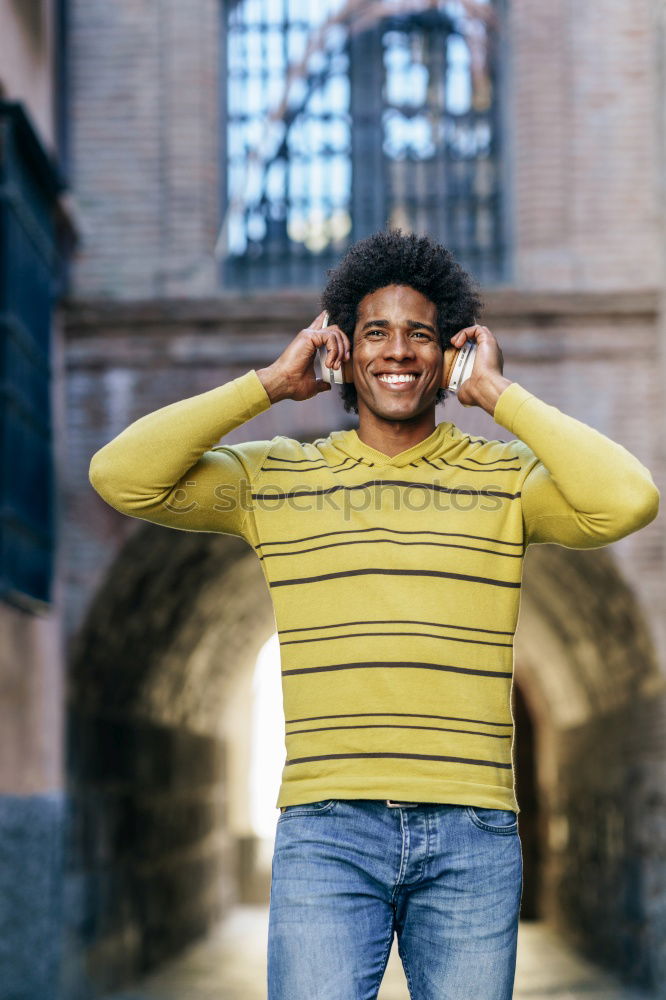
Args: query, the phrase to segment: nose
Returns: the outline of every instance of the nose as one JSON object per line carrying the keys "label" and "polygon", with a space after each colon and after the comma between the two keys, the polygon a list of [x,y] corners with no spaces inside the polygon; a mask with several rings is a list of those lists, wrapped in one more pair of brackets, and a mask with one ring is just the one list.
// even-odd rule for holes
{"label": "nose", "polygon": [[399,360],[407,358],[415,358],[415,353],[413,344],[408,335],[401,333],[396,333],[384,342],[384,347],[383,356],[387,359],[394,359]]}

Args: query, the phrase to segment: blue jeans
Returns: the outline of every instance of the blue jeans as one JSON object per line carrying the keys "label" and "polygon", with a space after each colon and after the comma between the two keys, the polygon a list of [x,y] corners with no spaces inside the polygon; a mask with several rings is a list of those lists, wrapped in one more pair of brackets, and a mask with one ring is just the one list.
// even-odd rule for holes
{"label": "blue jeans", "polygon": [[389,800],[363,799],[334,799],[284,807],[278,818],[272,866],[268,935],[268,1000],[376,1000],[395,934],[412,1000],[510,1000],[513,994],[523,866],[517,816],[514,811],[453,804],[388,804]]}

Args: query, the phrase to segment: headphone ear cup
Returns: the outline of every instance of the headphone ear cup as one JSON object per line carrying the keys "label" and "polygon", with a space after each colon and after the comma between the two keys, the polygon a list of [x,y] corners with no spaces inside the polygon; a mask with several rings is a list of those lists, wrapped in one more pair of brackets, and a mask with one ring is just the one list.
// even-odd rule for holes
{"label": "headphone ear cup", "polygon": [[445,389],[448,388],[449,379],[457,356],[460,350],[454,347],[449,347],[443,352],[442,369],[440,387]]}
{"label": "headphone ear cup", "polygon": [[[322,379],[328,382],[332,385],[341,384],[348,381],[352,381],[351,374],[351,363],[343,361],[341,368],[328,368],[325,363],[327,351],[325,345],[320,345],[317,350],[317,354]],[[347,377],[347,367],[349,372],[349,377]]]}

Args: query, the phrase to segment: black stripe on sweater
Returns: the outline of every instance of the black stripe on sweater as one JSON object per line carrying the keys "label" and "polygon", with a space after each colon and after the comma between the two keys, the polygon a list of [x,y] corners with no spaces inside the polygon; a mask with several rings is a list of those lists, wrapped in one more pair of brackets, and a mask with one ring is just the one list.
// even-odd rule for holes
{"label": "black stripe on sweater", "polygon": [[[436,458],[434,462],[443,462],[446,466],[459,469],[470,472],[477,473],[501,472],[512,471],[521,471],[521,467],[508,467],[488,469],[473,469],[466,466],[449,462],[443,458]],[[442,471],[440,466],[436,465],[428,459],[424,457],[423,461],[427,462],[431,467],[439,471]],[[415,462],[410,465],[416,465],[419,463]]]}
{"label": "black stripe on sweater", "polygon": [[401,541],[393,539],[367,539],[363,540],[355,540],[332,542],[319,546],[315,546],[302,550],[297,550],[290,552],[276,552],[258,556],[259,560],[267,558],[297,556],[333,547],[357,545],[386,544],[404,546],[428,546],[442,548],[452,548],[510,558],[522,558],[524,553],[508,553],[452,543],[421,541]]}
{"label": "black stripe on sweater", "polygon": [[291,736],[307,734],[317,732],[331,732],[339,730],[384,729],[411,729],[440,732],[449,732],[479,736],[486,738],[492,738],[506,740],[511,738],[511,734],[504,734],[488,733],[445,727],[411,725],[381,724],[372,724],[368,725],[348,726],[331,726],[314,728],[302,730],[293,730],[286,733],[287,736]]}
{"label": "black stripe on sweater", "polygon": [[511,649],[513,644],[471,639],[459,637],[416,632],[357,632],[355,633],[343,633],[339,635],[280,641],[280,646],[292,644],[314,643],[328,641],[337,641],[350,638],[363,637],[369,637],[388,638],[396,636],[404,636],[434,638],[444,641],[492,646]]}
{"label": "black stripe on sweater", "polygon": [[305,496],[315,496],[331,494],[343,490],[358,490],[376,486],[394,485],[407,489],[418,488],[455,495],[485,496],[503,498],[513,500],[521,497],[521,492],[511,493],[497,490],[460,487],[450,488],[439,484],[423,482],[412,482],[404,480],[378,479],[368,481],[364,483],[347,485],[341,484],[326,488],[311,490],[294,490],[286,492],[252,493],[250,498],[261,500],[270,500],[287,499]]}
{"label": "black stripe on sweater", "polygon": [[393,534],[412,535],[430,535],[444,537],[464,538],[523,548],[523,542],[515,542],[489,537],[457,532],[451,532],[428,530],[397,529],[381,526],[358,529],[341,529],[319,533],[312,535],[278,541],[267,541],[257,544],[256,548],[264,548],[269,545],[278,545],[295,544],[341,534],[360,534],[372,531],[385,531]]}
{"label": "black stripe on sweater", "polygon": [[[267,455],[267,459],[274,461],[289,461],[293,464],[306,461],[320,461],[322,464],[310,466],[308,469],[295,469],[291,467],[282,467],[261,465],[260,471],[297,472],[302,473],[324,469],[336,473],[350,470],[363,461],[360,459],[354,460],[350,457],[334,466],[330,466],[325,460],[293,459],[280,458]],[[374,462],[368,464],[374,467]]]}
{"label": "black stripe on sweater", "polygon": [[499,458],[492,460],[488,462],[484,462],[471,458],[466,458],[465,461],[473,462],[474,464],[483,465],[491,465],[500,462],[520,461],[520,456],[509,456],[507,457]]}
{"label": "black stripe on sweater", "polygon": [[486,585],[519,589],[521,585],[520,581],[516,582],[443,571],[420,569],[410,569],[368,568],[364,567],[359,569],[339,571],[313,576],[270,581],[269,586],[273,588],[284,586],[296,586],[348,577],[370,575],[405,576],[434,577],[453,579]]}
{"label": "black stripe on sweater", "polygon": [[326,760],[353,759],[409,759],[439,761],[492,767],[504,769],[512,769],[512,763],[500,763],[491,761],[441,755],[371,752],[369,753],[355,753],[333,754],[295,758],[284,763],[288,766]]}
{"label": "black stripe on sweater", "polygon": [[340,628],[346,626],[355,626],[375,624],[414,624],[424,626],[429,626],[502,635],[514,636],[515,632],[478,627],[464,626],[451,623],[445,623],[417,620],[387,619],[389,620],[357,620],[319,625],[287,628],[280,630],[279,635],[295,632]]}
{"label": "black stripe on sweater", "polygon": [[274,456],[269,453],[265,456],[265,460],[271,459],[270,460],[278,462],[289,462],[293,464],[298,464],[306,462],[324,461],[324,458],[304,458],[300,459]]}
{"label": "black stripe on sweater", "polygon": [[349,713],[292,719],[286,721],[286,725],[297,724],[315,721],[322,721],[328,719],[378,717],[396,717],[438,719],[446,721],[453,721],[492,726],[514,727],[512,722],[494,722],[463,717],[453,717],[422,713],[392,712],[373,712],[369,713]]}
{"label": "black stripe on sweater", "polygon": [[282,676],[299,675],[309,673],[315,673],[354,669],[391,669],[395,668],[412,669],[424,669],[498,678],[511,678],[512,671],[504,672],[439,664],[417,661],[382,661],[367,661],[340,663],[322,666],[286,669],[282,670]]}

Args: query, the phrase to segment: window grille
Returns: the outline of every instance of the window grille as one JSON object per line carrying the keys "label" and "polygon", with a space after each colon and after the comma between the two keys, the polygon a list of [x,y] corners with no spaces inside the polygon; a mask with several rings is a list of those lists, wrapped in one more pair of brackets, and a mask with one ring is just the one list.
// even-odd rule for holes
{"label": "window grille", "polygon": [[436,0],[289,0],[227,0],[223,83],[226,126],[224,133],[224,214],[218,247],[225,285],[240,287],[318,286],[350,242],[388,226],[431,235],[452,250],[461,264],[483,282],[503,281],[506,261],[503,219],[498,50],[500,0],[472,4],[467,0],[437,4]]}

